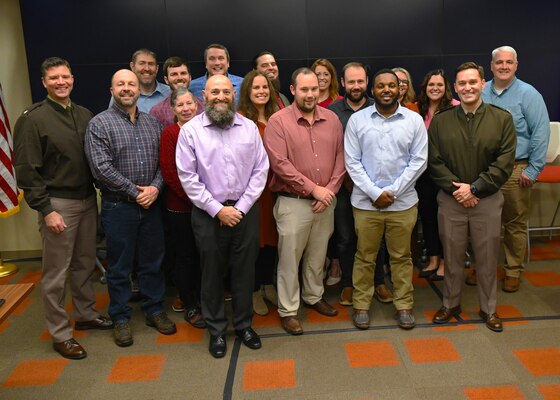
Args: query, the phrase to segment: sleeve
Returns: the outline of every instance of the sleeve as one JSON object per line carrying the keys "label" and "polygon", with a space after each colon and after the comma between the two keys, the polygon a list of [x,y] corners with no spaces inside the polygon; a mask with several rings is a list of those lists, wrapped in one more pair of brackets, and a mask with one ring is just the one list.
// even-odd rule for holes
{"label": "sleeve", "polygon": [[336,149],[334,166],[332,176],[326,188],[330,190],[336,194],[339,190],[341,185],[344,180],[346,173],[344,157],[344,135],[342,125],[337,116],[335,123],[335,134],[337,139],[336,144]]}
{"label": "sleeve", "polygon": [[175,126],[170,126],[164,129],[161,136],[159,155],[160,168],[162,176],[169,189],[173,191],[177,196],[184,200],[189,201],[188,197],[185,192],[180,182],[175,161],[176,155],[177,140],[178,136],[174,132]]}
{"label": "sleeve", "polygon": [[344,156],[346,169],[355,186],[359,188],[371,199],[376,200],[383,192],[369,177],[362,163],[362,158],[363,152],[362,147],[363,143],[360,142],[359,134],[356,119],[353,115],[348,122],[344,136]]}
{"label": "sleeve", "polygon": [[37,126],[29,116],[23,115],[17,121],[15,126],[13,139],[14,143],[14,165],[16,173],[18,187],[24,191],[24,196],[26,201],[31,208],[39,212],[45,216],[55,210],[52,207],[46,185],[41,174],[43,166],[43,152]]}
{"label": "sleeve", "polygon": [[298,193],[308,196],[312,192],[316,185],[315,183],[298,171],[289,158],[289,153],[288,149],[289,141],[285,134],[285,130],[279,118],[271,118],[265,129],[264,142],[265,149],[268,154],[271,169],[278,179],[294,189]]}
{"label": "sleeve", "polygon": [[139,191],[134,183],[120,173],[114,165],[113,152],[111,149],[111,142],[103,126],[94,118],[89,123],[86,131],[84,147],[90,168],[95,179],[100,183],[102,187],[113,192],[125,193],[135,199],[139,195]]}
{"label": "sleeve", "polygon": [[544,167],[546,159],[546,154],[550,136],[550,121],[546,106],[542,96],[534,89],[531,94],[527,96],[528,98],[523,100],[522,104],[524,109],[523,111],[530,134],[530,144],[528,166],[524,171],[526,175],[533,180],[536,180],[537,176],[541,173]]}

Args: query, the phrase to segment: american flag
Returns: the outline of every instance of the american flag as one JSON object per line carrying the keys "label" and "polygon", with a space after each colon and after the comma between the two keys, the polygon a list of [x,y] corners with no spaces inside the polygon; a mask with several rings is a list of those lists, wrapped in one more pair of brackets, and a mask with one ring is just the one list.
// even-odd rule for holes
{"label": "american flag", "polygon": [[0,83],[0,217],[7,217],[16,213],[19,211],[19,202],[21,199],[21,194],[17,187],[15,175],[15,171],[13,165],[13,143],[2,88]]}

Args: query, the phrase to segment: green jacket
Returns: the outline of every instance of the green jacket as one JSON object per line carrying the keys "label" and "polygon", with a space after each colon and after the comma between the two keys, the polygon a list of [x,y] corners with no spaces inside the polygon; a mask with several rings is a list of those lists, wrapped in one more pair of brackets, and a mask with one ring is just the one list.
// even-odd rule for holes
{"label": "green jacket", "polygon": [[478,190],[477,197],[483,198],[496,193],[511,175],[515,159],[516,141],[516,132],[511,114],[505,110],[493,105],[482,103],[472,118],[468,118],[461,106],[453,107],[442,111],[435,115],[429,128],[429,172],[436,185],[450,195],[457,189],[452,182],[468,183],[475,186]]}
{"label": "green jacket", "polygon": [[94,194],[93,179],[84,152],[84,137],[87,125],[93,115],[89,110],[76,104],[72,103],[70,109],[65,109],[59,104],[47,98],[43,101],[34,104],[24,111],[17,121],[14,130],[14,163],[18,185],[24,192],[24,196],[30,207],[40,212],[45,216],[53,211],[50,201],[50,197],[73,199],[84,199]]}

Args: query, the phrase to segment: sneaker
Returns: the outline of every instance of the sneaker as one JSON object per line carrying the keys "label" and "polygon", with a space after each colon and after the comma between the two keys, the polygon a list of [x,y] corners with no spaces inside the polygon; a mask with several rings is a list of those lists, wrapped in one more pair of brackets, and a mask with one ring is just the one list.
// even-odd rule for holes
{"label": "sneaker", "polygon": [[170,320],[166,313],[162,311],[153,315],[146,317],[146,325],[151,327],[155,327],[158,331],[163,334],[168,335],[176,333],[176,326],[174,322]]}
{"label": "sneaker", "polygon": [[265,302],[260,290],[253,292],[252,297],[253,307],[254,311],[257,315],[264,316],[268,314],[269,310]]}
{"label": "sneaker", "polygon": [[374,296],[379,302],[384,303],[390,303],[393,301],[393,297],[392,293],[388,287],[384,284],[382,284],[375,287]]}
{"label": "sneaker", "polygon": [[262,297],[273,305],[277,307],[278,305],[278,295],[275,286],[271,284],[269,285],[263,285],[262,290]]}
{"label": "sneaker", "polygon": [[126,347],[132,345],[133,341],[132,332],[128,322],[118,322],[114,323],[113,332],[114,341],[118,346],[122,347]]}
{"label": "sneaker", "polygon": [[502,289],[504,292],[508,292],[510,293],[515,292],[519,290],[520,283],[520,279],[517,277],[505,276]]}
{"label": "sneaker", "polygon": [[465,281],[466,284],[470,286],[475,286],[477,285],[477,281],[476,270],[472,268],[470,268],[469,270],[468,268],[467,275]]}
{"label": "sneaker", "polygon": [[369,316],[369,311],[367,310],[354,309],[354,311],[352,317],[353,324],[358,328],[364,330],[369,328],[370,319]]}
{"label": "sneaker", "polygon": [[172,310],[176,312],[183,312],[185,309],[184,303],[181,300],[179,295],[177,295],[173,301],[172,306]]}
{"label": "sneaker", "polygon": [[351,306],[353,303],[353,287],[344,287],[340,295],[339,305],[340,304],[344,306]]}
{"label": "sneaker", "polygon": [[195,328],[202,329],[206,328],[206,324],[203,318],[201,311],[199,307],[193,307],[185,312],[185,314],[184,319]]}
{"label": "sneaker", "polygon": [[412,309],[408,309],[406,310],[397,310],[396,315],[395,315],[398,322],[399,327],[403,329],[411,329],[415,327],[415,318]]}

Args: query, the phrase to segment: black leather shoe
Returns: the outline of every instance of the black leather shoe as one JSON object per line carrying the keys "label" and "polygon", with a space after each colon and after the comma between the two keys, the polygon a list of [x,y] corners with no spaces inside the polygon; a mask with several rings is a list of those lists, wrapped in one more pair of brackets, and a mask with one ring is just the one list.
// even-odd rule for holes
{"label": "black leather shoe", "polygon": [[57,343],[53,343],[53,349],[59,353],[62,356],[68,359],[76,360],[85,358],[87,356],[87,352],[84,349],[75,339],[72,338],[66,341]]}
{"label": "black leather shoe", "polygon": [[87,321],[75,321],[75,330],[88,330],[92,329],[101,330],[108,330],[113,328],[113,323],[111,319],[107,317],[99,315],[99,317],[93,320]]}
{"label": "black leather shoe", "polygon": [[459,306],[451,308],[448,308],[444,306],[442,306],[436,313],[433,318],[433,323],[438,324],[443,324],[449,322],[450,318],[453,316],[458,316],[461,312],[461,307]]}
{"label": "black leather shoe", "polygon": [[217,336],[211,336],[209,344],[209,351],[211,355],[215,358],[221,358],[225,356],[227,349],[227,347],[225,335],[219,335]]}
{"label": "black leather shoe", "polygon": [[239,331],[236,330],[236,334],[248,348],[253,349],[258,349],[262,347],[262,344],[260,338],[256,332],[250,327]]}
{"label": "black leather shoe", "polygon": [[490,315],[482,311],[479,312],[480,317],[484,320],[487,327],[489,329],[495,332],[502,332],[503,330],[503,325],[502,321],[496,313],[490,314]]}

